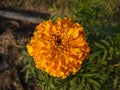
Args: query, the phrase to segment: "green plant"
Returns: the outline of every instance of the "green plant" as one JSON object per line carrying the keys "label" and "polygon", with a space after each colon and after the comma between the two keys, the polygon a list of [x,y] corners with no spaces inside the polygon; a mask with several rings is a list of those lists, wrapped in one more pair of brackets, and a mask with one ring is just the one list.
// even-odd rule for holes
{"label": "green plant", "polygon": [[[69,12],[68,14],[73,20],[78,22],[82,24],[85,28],[86,32],[86,36],[89,43],[90,43],[91,51],[89,58],[84,62],[82,67],[77,74],[73,75],[71,75],[67,78],[65,79],[55,78],[51,76],[44,72],[39,71],[34,68],[35,75],[31,73],[31,76],[35,76],[35,77],[37,81],[43,88],[43,90],[119,90],[120,88],[120,42],[120,38],[119,27],[120,23],[116,22],[119,21],[114,19],[115,16],[118,17],[117,7],[118,7],[115,3],[118,1],[114,0],[107,0],[109,1],[103,0],[71,0],[67,1],[63,1],[67,3],[60,3],[67,6],[64,7],[68,9],[64,9],[61,7],[57,6],[57,4],[54,4],[53,10],[53,14],[51,15],[51,19],[55,20],[58,17],[62,17],[66,16],[64,12]],[[25,69],[26,65],[30,64],[29,60],[25,59],[23,61],[29,62],[24,65],[23,69],[27,75]],[[35,65],[31,64],[30,68],[35,67],[33,66]]]}
{"label": "green plant", "polygon": [[20,55],[19,60],[21,64],[21,66],[23,66],[22,70],[21,68],[21,73],[23,73],[26,84],[28,81],[28,80],[32,78],[32,79],[36,79],[35,78],[37,74],[37,69],[35,67],[34,62],[32,57],[28,55],[27,51],[26,46],[22,45],[19,45],[20,47],[19,51]]}

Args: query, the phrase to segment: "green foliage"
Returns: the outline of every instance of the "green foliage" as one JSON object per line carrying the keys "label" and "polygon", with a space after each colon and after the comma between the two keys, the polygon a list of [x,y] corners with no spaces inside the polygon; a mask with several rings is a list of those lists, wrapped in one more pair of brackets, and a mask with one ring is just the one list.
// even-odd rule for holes
{"label": "green foliage", "polygon": [[67,16],[71,17],[74,21],[76,21],[83,25],[86,31],[86,36],[91,48],[91,52],[89,58],[83,63],[82,67],[79,71],[79,72],[74,75],[71,75],[65,79],[57,78],[55,78],[42,71],[37,70],[34,66],[34,64],[33,59],[29,56],[28,55],[25,48],[24,48],[22,54],[23,54],[21,58],[22,61],[24,66],[22,71],[24,71],[25,73],[26,82],[29,78],[33,77],[36,78],[36,79],[43,89],[44,90],[120,90],[120,31],[119,27],[120,23],[118,18],[119,14],[117,10],[119,6],[119,4],[114,4],[120,1],[114,0],[67,0],[65,1],[61,0],[60,4],[58,6],[55,2],[53,5],[51,19],[55,20],[58,17],[62,17]]}
{"label": "green foliage", "polygon": [[[52,6],[48,11],[50,11],[52,13],[50,19],[54,20],[53,21],[57,19],[59,17],[63,17],[68,16],[66,17],[71,17],[71,12],[70,14],[71,10],[70,11],[71,7],[71,4],[70,6],[71,0],[66,0],[68,1],[64,0],[63,0],[58,1],[60,0],[56,0],[55,4],[54,2]],[[57,5],[57,1],[60,3],[58,4]],[[50,1],[51,1],[52,0],[50,0]]]}
{"label": "green foliage", "polygon": [[19,59],[21,63],[22,68],[23,67],[21,71],[21,73],[23,73],[24,74],[25,82],[28,82],[29,79],[34,78],[36,77],[37,73],[37,71],[34,64],[33,58],[28,55],[26,48],[27,47],[23,45],[19,45],[20,47],[19,51],[21,55],[19,58]]}

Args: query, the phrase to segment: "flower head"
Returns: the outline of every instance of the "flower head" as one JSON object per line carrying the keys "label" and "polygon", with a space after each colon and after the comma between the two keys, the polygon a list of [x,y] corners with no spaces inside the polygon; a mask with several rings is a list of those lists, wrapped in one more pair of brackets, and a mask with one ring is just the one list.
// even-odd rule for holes
{"label": "flower head", "polygon": [[34,36],[31,39],[30,43],[28,44],[27,45],[28,52],[34,59],[35,64],[38,69],[43,70],[50,74],[52,76],[56,77],[60,77],[65,78],[71,74],[75,74],[80,69],[83,62],[87,57],[89,53],[90,49],[88,44],[86,41],[85,35],[83,27],[79,24],[77,23],[73,23],[70,18],[63,18],[65,19],[58,18],[56,22],[53,23],[51,20],[45,21],[44,21],[37,26],[34,32]]}

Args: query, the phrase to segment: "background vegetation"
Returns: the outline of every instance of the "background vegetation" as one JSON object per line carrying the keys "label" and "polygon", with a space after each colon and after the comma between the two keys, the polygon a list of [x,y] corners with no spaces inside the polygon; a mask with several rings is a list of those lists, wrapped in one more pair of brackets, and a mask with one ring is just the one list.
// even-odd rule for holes
{"label": "background vegetation", "polygon": [[[44,11],[50,13],[51,15],[50,19],[55,20],[59,17],[65,17],[63,16],[71,17],[73,21],[78,22],[83,26],[86,32],[86,36],[89,43],[90,43],[91,51],[89,58],[85,61],[82,67],[82,68],[77,74],[69,76],[66,80],[62,80],[58,78],[54,78],[50,76],[46,73],[45,72],[41,72],[34,67],[34,63],[32,58],[28,55],[26,50],[26,46],[21,45],[17,45],[21,47],[19,51],[21,53],[21,57],[18,59],[20,60],[23,67],[21,72],[24,73],[25,77],[24,78],[26,82],[27,83],[31,78],[36,80],[36,81],[43,89],[44,90],[120,90],[120,17],[119,19],[120,13],[120,1],[118,0],[29,0],[29,2],[33,7],[37,8],[42,1],[44,7]],[[21,0],[21,4],[22,3],[28,2],[28,1]]]}
{"label": "background vegetation", "polygon": [[[34,71],[33,67],[30,66],[27,70],[26,77],[26,81],[31,75],[36,78],[37,78],[38,82],[45,90],[119,90],[120,88],[120,38],[120,28],[119,30],[120,23],[120,19],[118,19],[120,14],[120,7],[118,3],[120,3],[118,0],[65,0],[60,0],[58,5],[56,2],[53,3],[54,0],[50,0],[45,2],[52,6],[49,10],[51,13],[51,17],[49,17],[53,20],[56,20],[56,18],[61,17],[67,16],[72,18],[75,22],[79,22],[85,28],[86,32],[86,36],[89,43],[90,43],[91,49],[90,57],[84,63],[81,70],[75,75],[71,76],[64,80],[54,78],[48,75],[44,72],[42,72],[39,74],[35,73],[38,71]],[[25,67],[27,67],[26,64]]]}

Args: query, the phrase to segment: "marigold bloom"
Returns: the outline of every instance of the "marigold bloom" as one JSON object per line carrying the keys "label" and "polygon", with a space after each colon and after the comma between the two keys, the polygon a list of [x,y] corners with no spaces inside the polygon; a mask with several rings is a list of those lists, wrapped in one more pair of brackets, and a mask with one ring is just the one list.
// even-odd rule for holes
{"label": "marigold bloom", "polygon": [[70,18],[63,18],[65,19],[58,18],[56,22],[53,23],[51,20],[45,21],[44,21],[37,26],[34,32],[34,36],[31,39],[30,43],[28,44],[27,45],[28,52],[34,59],[35,64],[38,69],[43,70],[50,74],[52,76],[56,77],[60,77],[65,78],[71,74],[75,74],[80,69],[83,62],[87,57],[89,53],[90,49],[88,44],[86,41],[85,35],[83,27],[79,24],[77,23],[73,23]]}

